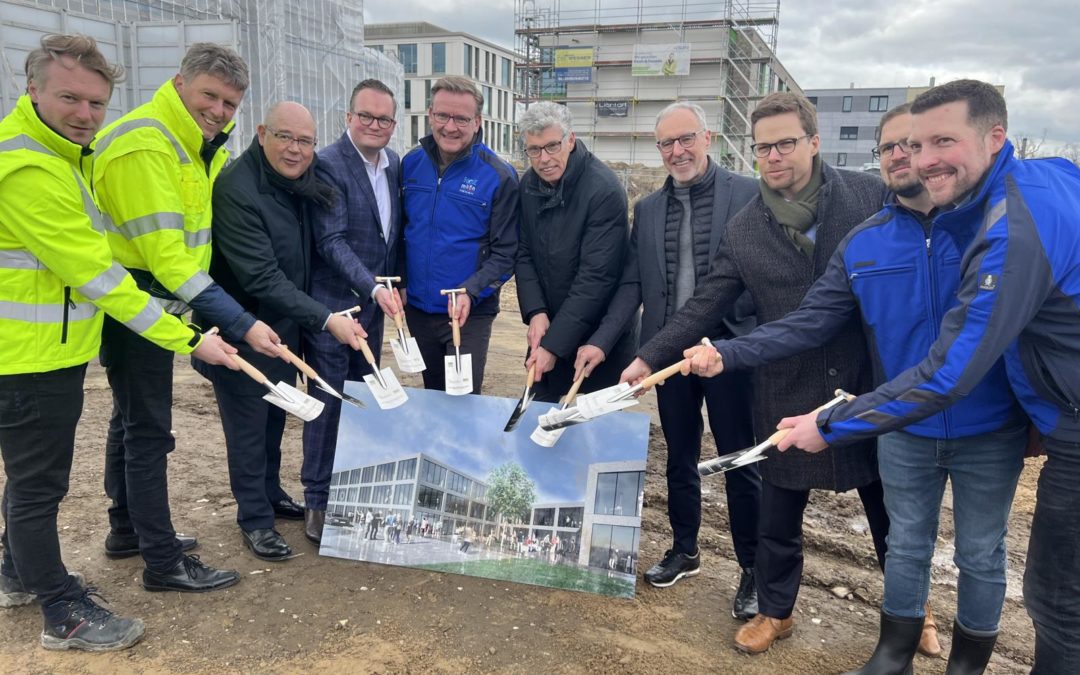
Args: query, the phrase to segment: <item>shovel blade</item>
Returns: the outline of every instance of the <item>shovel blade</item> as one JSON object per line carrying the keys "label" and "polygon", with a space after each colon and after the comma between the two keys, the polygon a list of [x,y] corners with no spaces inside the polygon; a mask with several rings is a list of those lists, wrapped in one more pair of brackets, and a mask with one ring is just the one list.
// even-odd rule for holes
{"label": "shovel blade", "polygon": [[762,460],[767,458],[763,451],[769,446],[758,445],[733,452],[698,464],[699,475],[703,477],[739,468]]}
{"label": "shovel blade", "polygon": [[404,343],[399,339],[391,339],[390,342],[393,354],[400,370],[406,373],[418,373],[426,370],[426,365],[422,356],[415,338],[411,337],[406,337]]}
{"label": "shovel blade", "polygon": [[[465,395],[473,392],[472,362],[471,354],[464,354],[457,357],[450,355],[444,357],[445,381],[445,390],[448,395]],[[460,358],[460,371],[458,367],[458,358]]]}
{"label": "shovel blade", "polygon": [[548,431],[538,424],[530,436],[530,440],[542,447],[554,447],[566,429],[559,429],[552,431]]}
{"label": "shovel blade", "polygon": [[367,404],[347,394],[337,392],[320,384],[316,384],[316,388],[340,400],[351,404],[358,408],[365,409]]}
{"label": "shovel blade", "polygon": [[316,399],[283,382],[279,382],[275,386],[277,390],[284,393],[288,398],[283,397],[275,393],[269,393],[263,396],[264,400],[307,422],[315,419],[323,412],[324,404]]}
{"label": "shovel blade", "polygon": [[582,416],[576,405],[566,408],[552,411],[540,416],[538,420],[540,428],[544,431],[551,432],[588,421],[588,419]]}
{"label": "shovel blade", "polygon": [[364,375],[364,380],[368,385],[371,392],[380,408],[386,410],[395,408],[405,403],[409,398],[390,368],[385,368],[380,371],[386,386],[382,386],[374,374]]}

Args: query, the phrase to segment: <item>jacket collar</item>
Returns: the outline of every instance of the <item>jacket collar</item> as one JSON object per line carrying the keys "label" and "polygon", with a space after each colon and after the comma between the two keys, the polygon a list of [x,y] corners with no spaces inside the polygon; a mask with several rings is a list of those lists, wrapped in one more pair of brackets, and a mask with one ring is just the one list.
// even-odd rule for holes
{"label": "jacket collar", "polygon": [[74,166],[79,166],[81,158],[93,152],[65,138],[44,123],[39,116],[28,94],[23,94],[18,100],[13,114],[18,122],[18,126],[24,133],[49,151],[57,155]]}
{"label": "jacket collar", "polygon": [[[151,101],[156,113],[164,124],[175,136],[189,157],[202,157],[202,151],[204,140],[202,131],[185,107],[171,79],[165,82],[154,94]],[[229,122],[218,136],[210,141],[222,146],[235,126],[235,119]]]}
{"label": "jacket collar", "polygon": [[[437,144],[432,133],[420,139],[420,145],[437,168],[439,165],[439,153]],[[483,142],[483,131],[482,126],[477,132],[470,147],[470,151],[466,156],[475,156]],[[460,161],[464,156],[455,161]]]}

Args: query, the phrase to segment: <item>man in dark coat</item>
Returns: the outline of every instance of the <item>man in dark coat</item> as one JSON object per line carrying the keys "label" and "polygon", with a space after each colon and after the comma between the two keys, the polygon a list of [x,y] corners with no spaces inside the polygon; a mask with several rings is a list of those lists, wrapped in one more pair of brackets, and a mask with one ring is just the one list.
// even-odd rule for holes
{"label": "man in dark coat", "polygon": [[[676,361],[702,337],[721,333],[721,323],[744,290],[751,294],[759,323],[772,321],[795,309],[815,279],[823,273],[833,252],[847,232],[880,209],[888,192],[880,179],[872,175],[835,170],[820,161],[815,109],[804,97],[786,92],[765,96],[751,115],[754,148],[761,170],[760,194],[727,223],[722,244],[706,278],[698,284],[691,299],[640,352],[622,378],[637,382],[653,370]],[[763,480],[758,552],[754,563],[760,613],[736,633],[736,647],[750,653],[765,652],[777,638],[789,636],[802,568],[802,517],[811,489],[842,491],[858,488],[869,522],[879,563],[883,566],[888,520],[884,507],[873,442],[837,447],[816,455],[797,452],[773,453],[759,466]],[[830,399],[837,387],[859,394],[869,389],[872,375],[865,340],[856,316],[824,347],[754,370],[754,430],[759,441],[769,436],[781,418],[813,408]]]}
{"label": "man in dark coat", "polygon": [[[271,108],[248,150],[221,173],[213,192],[213,254],[210,273],[248,311],[270,326],[290,349],[299,354],[301,328],[312,333],[326,331],[355,350],[366,334],[354,320],[335,314],[306,294],[311,264],[311,213],[315,203],[328,204],[336,195],[331,187],[317,180],[312,169],[316,139],[314,119],[302,105],[282,101]],[[274,529],[275,505],[289,498],[279,485],[280,447],[286,412],[264,400],[265,388],[242,373],[204,367],[196,361],[196,369],[213,383],[226,439],[231,489],[237,502],[237,520],[248,548],[262,560],[283,560],[291,556],[291,549]],[[265,374],[271,382],[295,382],[296,369],[289,363],[259,354],[245,344],[239,344],[240,355]]]}
{"label": "man in dark coat", "polygon": [[[708,156],[711,139],[704,112],[696,103],[677,102],[659,112],[655,130],[660,155],[670,175],[663,187],[635,204],[635,215],[626,270],[601,326],[578,352],[578,365],[588,371],[604,359],[618,331],[642,306],[641,339],[647,343],[689,298],[704,278],[721,242],[724,224],[759,193],[756,181],[719,168]],[[703,429],[701,410],[704,401],[718,454],[722,455],[753,445],[750,376],[744,372],[725,379],[674,378],[657,390],[659,413],[667,447],[667,506],[673,541],[662,560],[645,571],[644,579],[656,587],[667,587],[700,571],[698,536],[701,519],[701,488],[698,470]],[[731,610],[734,618],[749,619],[758,612],[753,574],[756,552],[761,479],[755,465],[725,473],[725,488],[733,547],[742,572]],[[719,334],[730,336],[744,333],[755,327],[748,297],[726,318]]]}
{"label": "man in dark coat", "polygon": [[[311,297],[337,311],[359,304],[363,307],[359,320],[368,336],[368,343],[378,363],[381,355],[384,317],[402,310],[401,298],[374,281],[376,276],[395,275],[402,233],[399,193],[399,156],[387,147],[395,126],[396,103],[392,91],[380,80],[368,79],[358,83],[351,93],[345,131],[337,141],[321,152],[315,170],[319,179],[334,187],[339,196],[330,206],[315,208],[313,226],[316,253],[312,258]],[[305,536],[317,544],[320,540],[329,493],[342,402],[318,389],[312,394],[326,405],[321,415],[305,425],[303,440],[304,454],[301,476],[305,491]],[[360,353],[350,350],[325,333],[305,335],[304,359],[339,392],[346,379],[359,381],[372,370]]]}
{"label": "man in dark coat", "polygon": [[[585,148],[572,131],[572,118],[566,107],[549,101],[531,106],[519,120],[526,152],[531,165],[520,183],[521,227],[515,270],[519,305],[524,322],[529,325],[527,368],[536,366],[536,400],[555,402],[569,389],[574,377],[576,351],[599,325],[618,286],[624,264],[629,234],[626,191],[612,171]],[[598,367],[580,389],[588,393],[617,383],[620,372],[633,357],[637,332],[636,321],[625,321],[619,328],[608,360]]]}

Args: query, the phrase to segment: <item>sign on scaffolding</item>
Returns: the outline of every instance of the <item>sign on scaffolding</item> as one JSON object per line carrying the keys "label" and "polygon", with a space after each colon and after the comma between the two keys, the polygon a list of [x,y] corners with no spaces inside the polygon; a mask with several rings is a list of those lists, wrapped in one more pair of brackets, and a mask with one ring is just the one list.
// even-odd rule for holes
{"label": "sign on scaffolding", "polygon": [[665,77],[688,76],[690,71],[691,44],[686,43],[660,45],[656,44],[639,44],[635,45],[631,71],[631,76],[654,76]]}
{"label": "sign on scaffolding", "polygon": [[624,118],[629,116],[629,101],[625,100],[619,101],[596,101],[596,112],[599,117],[615,117]]}
{"label": "sign on scaffolding", "polygon": [[594,55],[594,49],[590,47],[577,47],[575,48],[556,48],[555,53],[555,77],[557,83],[588,83],[592,81],[592,71]]}

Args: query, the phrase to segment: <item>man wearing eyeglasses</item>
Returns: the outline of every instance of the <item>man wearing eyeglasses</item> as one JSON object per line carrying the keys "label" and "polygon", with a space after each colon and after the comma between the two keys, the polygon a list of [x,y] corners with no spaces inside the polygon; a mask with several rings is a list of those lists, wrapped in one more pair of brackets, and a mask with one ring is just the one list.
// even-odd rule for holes
{"label": "man wearing eyeglasses", "polygon": [[[374,281],[376,276],[397,275],[402,236],[398,155],[387,147],[395,130],[396,101],[392,90],[378,79],[367,79],[354,86],[345,118],[346,129],[338,140],[320,152],[314,173],[337,192],[339,197],[326,205],[316,205],[312,216],[315,253],[312,257],[311,298],[336,311],[360,304],[364,306],[358,318],[377,362],[381,358],[384,315],[402,311],[401,298]],[[341,401],[318,388],[310,393],[325,404],[322,415],[305,424],[303,438],[304,458],[300,476],[305,490],[305,536],[315,544],[321,540],[336,447]],[[362,356],[325,332],[304,332],[304,349],[306,361],[338,392],[346,380],[359,381],[372,370]]]}
{"label": "man wearing eyeglasses", "polygon": [[[642,306],[641,337],[646,343],[693,294],[697,284],[705,278],[711,259],[721,243],[724,224],[758,193],[754,180],[723,170],[707,155],[712,142],[703,108],[693,103],[678,102],[668,106],[658,114],[655,129],[658,150],[669,176],[663,187],[637,203],[628,258],[619,288],[599,328],[579,350],[577,364],[587,372],[604,360],[620,330]],[[667,503],[673,541],[662,559],[645,572],[645,580],[657,587],[667,587],[700,571],[698,536],[701,519],[701,485],[697,469],[703,428],[701,408],[705,401],[718,454],[725,454],[753,444],[749,375],[737,374],[717,380],[674,378],[657,390],[660,418],[667,445]],[[750,466],[725,474],[729,520],[735,554],[742,571],[731,609],[733,617],[746,620],[758,612],[753,574],[757,543],[758,507],[761,489],[757,467]],[[752,304],[746,296],[739,312],[731,311],[717,330],[719,335],[743,334],[754,326]]]}
{"label": "man wearing eyeglasses", "polygon": [[[531,166],[521,181],[521,235],[515,271],[519,306],[528,330],[529,355],[524,367],[536,367],[537,384],[534,389],[537,400],[554,402],[567,392],[576,376],[574,364],[578,348],[598,328],[618,286],[626,258],[629,230],[626,192],[614,172],[594,156],[574,134],[571,115],[567,107],[549,101],[533,104],[519,119],[524,149]],[[580,391],[586,393],[616,384],[620,372],[630,361],[636,348],[637,320],[625,320],[605,352],[611,357],[589,374]]]}
{"label": "man wearing eyeglasses", "polygon": [[512,276],[518,241],[518,181],[516,171],[482,142],[481,117],[484,99],[476,83],[467,77],[446,76],[432,86],[428,118],[432,131],[401,161],[404,204],[405,267],[407,288],[406,317],[428,368],[422,372],[425,389],[445,389],[445,372],[441,366],[444,355],[454,353],[449,315],[451,303],[439,290],[464,287],[467,292],[458,296],[456,307],[461,330],[461,353],[472,354],[474,394],[481,392],[492,323],[499,310],[500,287]]}
{"label": "man wearing eyeglasses", "polygon": [[[315,174],[316,125],[308,110],[296,102],[280,102],[272,105],[247,150],[224,170],[215,184],[213,195],[213,252],[210,273],[244,308],[271,326],[293,353],[300,352],[301,331],[315,335],[325,333],[347,348],[359,349],[359,340],[367,337],[358,323],[307,295],[311,265],[311,232],[314,209],[331,207],[338,197],[336,189]],[[276,562],[293,556],[291,548],[274,528],[275,505],[288,497],[280,487],[281,444],[286,412],[263,399],[266,389],[242,372],[220,373],[196,363],[196,369],[213,383],[226,441],[230,485],[237,504],[237,520],[245,545],[257,558]],[[267,357],[242,344],[239,353],[273,382],[294,383],[297,374],[293,364]]]}
{"label": "man wearing eyeglasses", "polygon": [[[211,257],[211,189],[229,154],[224,145],[234,125],[232,120],[250,81],[246,63],[232,50],[212,43],[196,43],[186,52],[176,76],[163,84],[148,103],[136,108],[103,130],[95,145],[94,184],[103,210],[112,220],[106,236],[116,259],[129,270],[141,288],[161,300],[167,311],[178,316],[193,308],[230,341],[243,341],[267,357],[281,356],[278,335],[264,322],[256,319],[220,287],[208,273]],[[113,502],[109,510],[110,532],[105,543],[105,555],[116,558],[141,554],[146,564],[142,583],[147,590],[203,592],[235,584],[239,574],[215,569],[182,552],[197,545],[192,537],[178,537],[172,526],[167,487],[167,454],[175,448],[171,421],[173,354],[132,333],[123,324],[107,319],[103,327],[101,357],[112,389],[114,406],[106,447],[105,490]]]}
{"label": "man wearing eyeglasses", "polygon": [[[823,274],[838,243],[855,226],[879,210],[888,191],[878,178],[867,174],[836,170],[820,161],[815,108],[803,97],[787,91],[765,96],[751,113],[754,152],[760,167],[759,195],[729,221],[706,277],[697,284],[692,297],[638,353],[639,358],[623,373],[623,380],[638,382],[654,369],[675,362],[704,335],[714,336],[744,290],[752,295],[758,322],[770,322],[795,309],[816,278]],[[758,614],[735,634],[735,647],[754,654],[766,651],[774,641],[791,635],[792,617],[802,572],[802,518],[811,490],[845,491],[857,488],[868,519],[879,564],[883,567],[888,525],[876,463],[875,444],[863,442],[817,455],[798,453],[772,454],[760,466],[762,481],[759,532],[754,574],[758,597]],[[857,393],[869,389],[872,375],[863,332],[857,318],[851,317],[825,346],[755,369],[753,376],[753,409],[755,437],[768,438],[779,419],[829,400],[837,387]]]}

